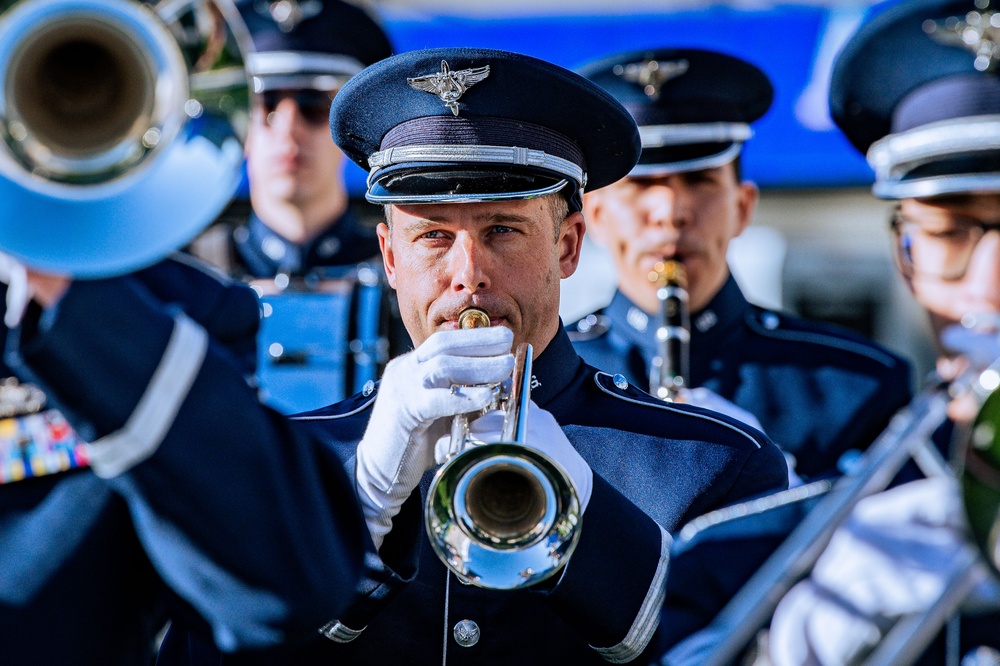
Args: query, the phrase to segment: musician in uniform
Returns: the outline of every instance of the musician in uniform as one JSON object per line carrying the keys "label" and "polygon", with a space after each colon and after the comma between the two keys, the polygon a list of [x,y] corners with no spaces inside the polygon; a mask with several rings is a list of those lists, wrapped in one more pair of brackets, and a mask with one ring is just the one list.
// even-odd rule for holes
{"label": "musician in uniform", "polygon": [[[998,219],[997,130],[1000,95],[997,77],[990,69],[990,13],[970,2],[923,0],[884,9],[846,43],[834,68],[830,94],[831,116],[875,170],[875,196],[899,202],[890,220],[899,271],[920,305],[926,310],[941,347],[938,379],[927,387],[929,400],[918,400],[887,433],[886,444],[913,446],[915,436],[930,440],[945,458],[952,456],[954,424],[971,418],[965,379],[949,385],[959,370],[1000,357],[994,330],[982,335],[953,326],[960,322],[991,321],[1000,307],[1000,259],[995,226]],[[864,499],[836,532],[810,575],[780,602],[767,641],[770,664],[857,664],[877,646],[900,617],[932,610],[944,619],[952,614],[938,599],[950,581],[973,575],[981,584],[966,598],[958,631],[935,636],[940,622],[907,638],[903,646],[909,651],[899,663],[956,664],[965,654],[962,664],[995,663],[995,650],[980,662],[972,651],[984,645],[996,647],[997,614],[977,614],[996,605],[997,593],[983,564],[971,556],[961,498],[949,474],[906,483]],[[777,544],[798,523],[795,502],[745,518],[731,520],[715,551]],[[757,588],[762,595],[742,600],[747,607],[665,654],[661,664],[706,664],[746,609],[775,598],[777,588]],[[707,547],[694,547],[686,559],[696,571]],[[933,412],[935,393],[946,402],[950,392],[963,397],[952,401]],[[901,434],[924,418],[930,425],[903,439]],[[804,563],[791,559],[781,563],[784,571],[796,571]],[[896,470],[873,467],[875,478],[892,476]]]}
{"label": "musician in uniform", "polygon": [[767,112],[773,96],[770,80],[756,67],[731,55],[697,49],[665,48],[614,55],[582,67],[580,72],[606,89],[632,113],[640,128],[643,149],[638,163],[623,180],[584,197],[590,235],[611,253],[619,286],[610,304],[568,327],[580,356],[596,367],[622,374],[643,387],[650,381],[651,366],[663,362],[664,346],[657,338],[665,307],[657,293],[666,293],[650,276],[659,261],[677,260],[685,276],[690,325],[681,333],[664,330],[688,339],[688,373],[680,399],[736,414],[747,411],[794,462],[794,471],[805,480],[838,474],[837,462],[846,451],[864,449],[910,395],[909,366],[903,359],[872,342],[850,332],[748,303],[727,265],[727,246],[749,226],[759,197],[756,185],[741,178],[740,161],[742,146],[752,135],[751,124]]}
{"label": "musician in uniform", "polygon": [[[386,222],[378,230],[386,274],[397,295],[415,350],[390,362],[380,383],[341,403],[293,418],[293,422],[324,435],[354,475],[377,555],[369,559],[368,581],[357,604],[325,626],[314,642],[295,655],[291,663],[621,663],[644,660],[656,630],[669,559],[670,531],[709,509],[786,486],[787,473],[782,454],[764,435],[721,413],[658,401],[620,375],[602,373],[584,363],[574,350],[558,318],[559,281],[576,270],[585,224],[581,211],[583,190],[600,188],[627,173],[639,155],[638,133],[627,111],[595,85],[547,62],[509,52],[468,48],[445,48],[405,53],[373,65],[348,82],[334,101],[331,117],[332,136],[352,160],[369,168],[368,199],[386,206]],[[525,341],[535,348],[525,446],[544,453],[568,474],[582,507],[580,537],[568,564],[531,588],[498,590],[463,584],[436,557],[421,522],[432,471],[459,444],[450,440],[452,417],[490,405],[494,385],[512,372],[511,348]],[[194,635],[170,632],[163,647],[173,663],[213,663]],[[468,426],[480,441],[496,441],[498,423],[492,410]],[[460,314],[471,305],[482,309],[493,326],[457,331]],[[523,569],[527,581],[538,572]]]}
{"label": "musician in uniform", "polygon": [[[220,414],[256,397],[245,378],[253,374],[259,307],[253,291],[182,254],[123,278],[74,282],[58,305],[44,311],[27,301],[26,271],[8,255],[0,256],[7,310],[7,358],[25,384],[7,378],[0,391],[0,622],[4,629],[5,664],[150,664],[157,635],[171,616],[199,624],[221,650],[261,649],[313,631],[316,623],[345,606],[360,573],[363,522],[347,480],[337,465],[309,456],[304,446],[290,442],[287,449],[274,449],[244,432],[234,441],[221,436],[235,426]],[[50,303],[50,289],[67,281],[47,277],[34,284],[35,300]],[[14,375],[6,361],[0,368],[3,378]]]}
{"label": "musician in uniform", "polygon": [[[831,83],[830,102],[832,118],[854,146],[866,156],[875,173],[874,195],[898,202],[890,220],[898,269],[917,302],[925,309],[940,345],[939,370],[941,385],[957,397],[947,406],[949,417],[932,440],[945,456],[953,456],[961,440],[952,438],[953,424],[969,422],[977,404],[960,369],[981,370],[1000,356],[995,320],[1000,312],[1000,94],[994,35],[999,16],[984,3],[954,0],[924,0],[888,8],[860,28],[838,56]],[[939,596],[953,577],[968,575],[978,582],[963,604],[959,632],[933,641],[918,663],[996,664],[999,587],[982,562],[969,557],[968,527],[960,493],[950,475],[910,482],[863,500],[847,523],[840,527],[810,576],[787,595],[776,612],[771,633],[772,654],[776,664],[821,663],[855,663],[874,650],[899,617],[933,610],[947,617],[949,612]],[[933,634],[925,632],[908,641],[920,650]]]}
{"label": "musician in uniform", "polygon": [[378,244],[374,226],[379,210],[363,202],[350,201],[344,175],[345,158],[328,133],[329,106],[340,87],[363,67],[392,54],[390,40],[371,14],[358,6],[339,0],[273,2],[246,0],[238,5],[256,47],[246,62],[257,94],[251,113],[245,150],[250,199],[238,196],[223,215],[191,245],[190,251],[251,284],[265,298],[265,319],[262,326],[259,370],[262,391],[283,411],[294,412],[342,399],[374,377],[400,341],[398,320],[378,271]]}

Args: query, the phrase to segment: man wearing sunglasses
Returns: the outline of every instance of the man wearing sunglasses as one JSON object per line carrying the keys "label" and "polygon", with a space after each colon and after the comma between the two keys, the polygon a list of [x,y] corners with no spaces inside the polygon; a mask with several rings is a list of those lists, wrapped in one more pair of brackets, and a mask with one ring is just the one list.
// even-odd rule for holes
{"label": "man wearing sunglasses", "polygon": [[374,378],[397,342],[408,338],[389,335],[393,302],[379,277],[378,264],[364,263],[379,254],[374,222],[366,222],[364,204],[350,202],[343,172],[345,158],[330,137],[328,123],[331,101],[343,84],[365,66],[392,55],[388,37],[371,16],[357,6],[336,0],[270,2],[247,0],[238,5],[256,46],[247,61],[256,94],[245,145],[249,197],[238,197],[218,221],[191,246],[192,253],[251,283],[264,298],[265,317],[261,326],[258,382],[265,397],[278,409],[290,414],[346,397]]}

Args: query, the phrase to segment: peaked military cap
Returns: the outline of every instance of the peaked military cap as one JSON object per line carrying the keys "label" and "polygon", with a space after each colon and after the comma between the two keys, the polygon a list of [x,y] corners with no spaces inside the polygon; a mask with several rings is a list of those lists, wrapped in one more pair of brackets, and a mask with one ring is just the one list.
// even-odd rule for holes
{"label": "peaked military cap", "polygon": [[1000,37],[1000,14],[979,10],[973,0],[911,0],[885,11],[863,26],[846,44],[835,65],[831,82],[830,105],[832,118],[855,147],[866,155],[877,177],[872,192],[882,198],[930,197],[961,192],[1000,191],[1000,80],[993,71],[997,64],[993,46]]}
{"label": "peaked military cap", "polygon": [[581,191],[598,188],[624,177],[640,155],[638,130],[627,111],[607,93],[579,75],[542,60],[506,51],[470,48],[443,48],[403,53],[373,65],[355,77],[336,96],[331,111],[331,130],[335,142],[351,160],[369,171],[367,199],[375,203],[423,203],[523,199],[562,191],[574,206],[580,207]]}
{"label": "peaked military cap", "polygon": [[243,0],[238,7],[250,32],[256,52],[249,55],[247,65],[254,82],[255,92],[279,89],[302,89],[335,90],[340,88],[346,80],[367,66],[392,55],[392,48],[388,37],[372,16],[359,7],[339,0]]}
{"label": "peaked military cap", "polygon": [[695,49],[656,49],[618,54],[588,64],[577,71],[610,92],[634,117],[639,127],[642,141],[642,155],[631,176],[659,175],[717,167],[734,160],[753,133],[750,124],[768,111],[773,99],[773,88],[768,78],[760,69],[740,59],[717,52]]}

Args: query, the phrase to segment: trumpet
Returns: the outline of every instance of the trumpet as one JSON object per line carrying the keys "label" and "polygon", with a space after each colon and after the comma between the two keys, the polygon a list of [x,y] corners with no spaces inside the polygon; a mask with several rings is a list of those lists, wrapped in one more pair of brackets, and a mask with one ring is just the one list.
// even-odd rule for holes
{"label": "trumpet", "polygon": [[682,388],[686,387],[689,374],[689,357],[690,327],[686,272],[682,263],[674,259],[657,262],[648,276],[649,280],[657,284],[657,294],[660,304],[660,322],[656,332],[657,344],[657,355],[652,359],[650,373],[650,394],[666,401],[674,401]]}
{"label": "trumpet", "polygon": [[0,197],[4,202],[4,223],[0,227],[0,248],[35,268],[78,277],[106,277],[135,270],[156,261],[185,244],[220,213],[236,191],[242,176],[242,134],[249,116],[250,86],[243,59],[250,50],[249,37],[232,0],[176,0],[169,2],[130,0],[0,0]]}
{"label": "trumpet", "polygon": [[[500,443],[478,444],[469,439],[469,415],[457,415],[452,422],[452,454],[433,477],[425,506],[425,525],[432,547],[444,564],[464,583],[491,589],[517,589],[538,583],[558,572],[569,559],[580,537],[581,505],[575,487],[566,472],[551,458],[525,445],[531,382],[532,346],[523,342],[515,352],[515,370],[509,382],[497,387],[494,403],[485,410],[502,409],[505,415]],[[459,317],[460,328],[489,326],[488,314],[472,307]]]}

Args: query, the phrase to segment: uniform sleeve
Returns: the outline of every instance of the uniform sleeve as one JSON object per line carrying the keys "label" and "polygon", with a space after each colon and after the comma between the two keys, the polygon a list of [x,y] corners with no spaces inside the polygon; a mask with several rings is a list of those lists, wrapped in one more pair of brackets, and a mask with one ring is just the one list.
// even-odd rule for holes
{"label": "uniform sleeve", "polygon": [[578,629],[588,644],[610,663],[624,663],[635,660],[648,645],[658,626],[660,609],[663,601],[672,539],[666,531],[601,477],[595,473],[592,495],[583,519],[580,540],[563,574],[554,588],[545,593],[556,611],[570,624]]}
{"label": "uniform sleeve", "polygon": [[149,557],[165,581],[207,621],[222,651],[271,646],[314,631],[345,608],[354,594],[362,559],[365,530],[352,488],[337,458],[324,452],[321,444],[278,414],[261,406],[232,354],[212,340],[181,308],[167,308],[135,279],[128,277],[73,284],[41,328],[33,317],[10,341],[30,374],[55,396],[89,442],[92,468],[126,499],[136,530]]}

